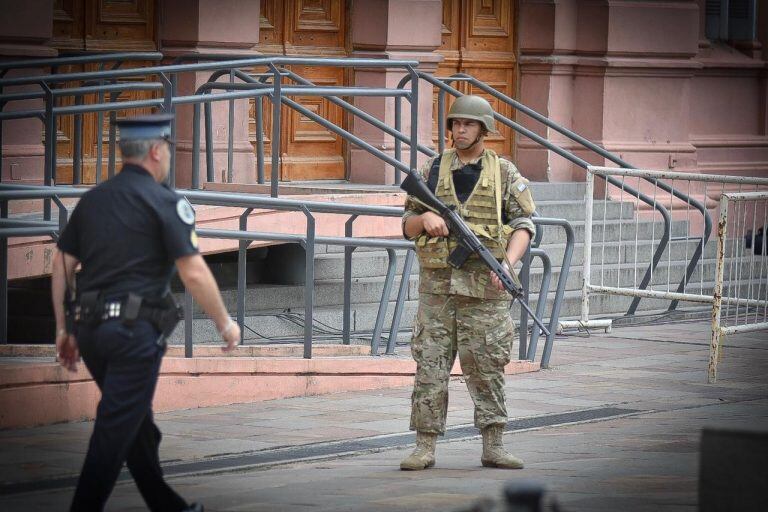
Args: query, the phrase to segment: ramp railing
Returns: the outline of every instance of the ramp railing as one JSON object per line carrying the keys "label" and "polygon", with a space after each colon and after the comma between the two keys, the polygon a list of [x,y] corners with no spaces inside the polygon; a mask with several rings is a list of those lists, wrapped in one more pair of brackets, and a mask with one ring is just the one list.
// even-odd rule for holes
{"label": "ramp railing", "polygon": [[[200,105],[208,107],[214,102],[267,97],[272,102],[273,122],[272,147],[273,171],[271,192],[276,198],[278,178],[281,106],[286,105],[401,171],[416,167],[418,151],[431,156],[435,151],[418,143],[418,80],[414,62],[365,59],[325,59],[267,57],[224,60],[211,62],[73,73],[55,73],[34,77],[0,78],[0,87],[39,86],[41,91],[22,91],[0,96],[0,102],[43,97],[45,108],[0,113],[0,121],[25,118],[40,118],[46,125],[45,187],[34,187],[47,204],[41,221],[8,219],[7,202],[18,196],[31,193],[1,183],[2,194],[11,194],[1,201],[4,219],[0,220],[0,236],[3,246],[5,277],[0,295],[0,316],[7,321],[7,241],[9,237],[48,234],[55,236],[61,226],[51,220],[50,201],[57,203],[61,215],[67,216],[61,198],[78,197],[82,190],[55,185],[56,147],[54,141],[56,116],[123,111],[139,108],[158,108],[172,113],[178,105],[191,104],[196,114],[193,120],[193,166],[199,166]],[[411,79],[411,89],[395,89],[351,87],[319,87],[283,67],[293,65],[304,65],[401,68]],[[320,95],[395,138],[397,149],[395,158],[304,107],[289,96]],[[410,103],[411,133],[407,136],[398,126],[394,130],[341,97],[373,95],[392,97],[399,106],[403,97]],[[213,71],[214,80],[189,97],[176,95],[175,84],[179,72]],[[246,233],[248,214],[242,213],[240,230],[229,234],[201,230],[200,234],[237,238],[240,242],[239,272],[244,269],[246,249],[255,235]],[[111,95],[108,102],[58,106],[55,97],[69,95],[77,96],[95,92]],[[345,303],[344,334],[347,342],[349,319],[346,307],[349,297],[351,255],[355,245],[345,242]],[[121,102],[116,94],[130,88],[162,91],[162,97]],[[268,240],[294,241],[303,244],[308,253],[314,252],[314,243],[325,243],[321,237],[309,236],[309,232],[303,237],[286,237],[281,234],[269,236]],[[534,247],[529,256],[544,260],[545,272],[538,311],[545,304],[551,265],[542,251]],[[572,250],[571,242],[556,291],[553,312],[559,311]],[[566,220],[537,218],[535,222],[541,225],[561,225],[572,241],[572,229]],[[533,329],[529,348],[521,344],[521,357],[534,359],[538,332]],[[400,149],[403,142],[414,147],[407,164],[402,162]],[[240,69],[267,67],[269,71],[256,79]],[[244,272],[238,278],[238,300],[242,302],[245,285]],[[347,225],[347,237],[351,236],[354,219],[363,213],[346,212],[350,215]],[[158,77],[158,82],[123,82],[134,77]],[[372,344],[377,346],[382,323],[377,319]],[[56,89],[57,84],[80,81],[79,86]],[[544,351],[548,360],[554,333],[553,329]],[[217,83],[215,78],[229,74],[230,83]],[[405,248],[407,242],[398,241],[388,249]],[[194,173],[193,185],[200,185],[198,168]],[[208,194],[189,190],[183,193],[193,199],[194,194]],[[550,326],[557,323],[557,313],[550,315]],[[291,85],[281,83],[286,76],[297,84]],[[407,292],[407,283],[401,282],[400,294]],[[311,322],[307,322],[309,334],[304,336],[311,339]],[[397,109],[397,121],[402,122],[401,110]],[[115,138],[111,132],[110,145],[114,148]],[[264,206],[279,209],[277,203]],[[379,316],[383,319],[384,308],[380,307]],[[384,287],[392,286],[389,276]],[[226,91],[213,94],[217,88]],[[113,172],[114,158],[110,157]],[[328,239],[329,244],[340,242]],[[314,223],[308,217],[308,226]],[[396,303],[396,312],[402,307]],[[207,138],[212,130],[206,129]],[[244,83],[234,82],[235,77]],[[400,311],[395,316],[398,323]],[[248,210],[254,206],[242,206]],[[392,332],[398,332],[393,324]]]}

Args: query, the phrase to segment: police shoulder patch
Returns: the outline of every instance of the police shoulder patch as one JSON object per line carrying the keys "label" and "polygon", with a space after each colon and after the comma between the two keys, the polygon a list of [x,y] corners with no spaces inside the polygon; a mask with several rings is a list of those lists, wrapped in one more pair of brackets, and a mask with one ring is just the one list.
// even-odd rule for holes
{"label": "police shoulder patch", "polygon": [[176,207],[176,211],[181,221],[188,225],[193,225],[195,221],[195,214],[194,210],[191,205],[186,198],[180,198],[177,202]]}

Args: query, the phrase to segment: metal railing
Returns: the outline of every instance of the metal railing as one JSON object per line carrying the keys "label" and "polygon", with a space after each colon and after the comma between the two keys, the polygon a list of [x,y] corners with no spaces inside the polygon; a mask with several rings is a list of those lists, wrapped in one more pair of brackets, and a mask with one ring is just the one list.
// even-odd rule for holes
{"label": "metal railing", "polygon": [[723,193],[720,200],[720,214],[718,227],[717,263],[713,296],[712,327],[708,368],[708,382],[714,382],[717,377],[717,366],[722,356],[723,338],[727,335],[768,329],[768,189],[761,192]]}
{"label": "metal railing", "polygon": [[[213,63],[179,64],[134,69],[45,75],[40,77],[20,77],[0,80],[0,87],[36,84],[42,86],[46,109],[0,113],[0,120],[28,117],[38,117],[46,120],[46,134],[54,127],[50,120],[61,115],[80,115],[91,112],[107,112],[146,107],[158,107],[171,112],[177,105],[192,104],[195,112],[193,123],[193,168],[193,186],[199,185],[199,136],[200,104],[209,107],[212,102],[251,98],[268,97],[273,104],[272,165],[272,195],[277,196],[277,175],[280,139],[280,106],[286,105],[401,171],[416,167],[417,152],[434,155],[431,149],[418,144],[418,75],[414,68],[415,62],[362,59],[314,59],[275,57],[221,60]],[[277,67],[290,64],[402,68],[411,79],[411,89],[382,89],[343,87],[318,87],[294,73]],[[291,95],[320,95],[395,138],[396,149],[394,158],[351,133],[333,124],[287,97]],[[75,95],[98,91],[118,94],[117,85],[139,88],[148,84],[116,84],[104,83],[113,80],[148,75],[159,76],[160,82],[147,87],[163,91],[163,98],[132,101],[118,101],[113,95],[110,102],[67,106],[56,106],[52,100],[61,95]],[[396,117],[397,125],[394,130],[372,116],[338,97],[357,95],[393,96],[397,105]],[[211,81],[191,96],[175,96],[175,78],[178,73],[203,71],[214,70]],[[25,233],[54,234],[55,224],[51,223],[49,205],[40,224],[12,226],[14,220],[2,221],[2,233],[7,255],[7,237]],[[254,237],[241,227],[240,231],[227,234],[201,229],[200,235],[235,237],[242,234],[239,267],[243,268],[246,243]],[[46,137],[46,184],[55,185],[51,172],[55,167],[55,148],[52,137]],[[285,238],[281,235],[260,233],[269,240],[295,241],[303,244],[308,252],[313,251],[314,244],[321,238],[311,237],[308,233],[305,237]],[[401,114],[401,97],[410,101],[411,118],[410,137],[405,135],[400,128]],[[61,211],[63,207],[60,203],[61,197],[76,197],[81,191],[58,186],[55,193],[47,192],[41,197],[56,201]],[[564,263],[555,299],[554,311],[559,312],[571,253],[567,252],[568,265]],[[267,66],[271,72],[257,80],[239,69],[239,67]],[[543,225],[563,225],[572,243],[572,230],[567,222],[561,219],[536,219]],[[91,84],[67,89],[51,89],[52,84],[79,80]],[[401,162],[401,142],[414,146],[408,165]],[[533,329],[530,347],[524,356],[532,358],[535,354],[538,331]],[[382,323],[378,319],[371,345],[378,346]],[[347,342],[349,332],[349,309],[345,306],[344,336]],[[352,246],[345,249],[345,272],[351,263]],[[281,83],[284,75],[297,82],[299,86],[287,86]],[[548,359],[554,334],[552,329],[545,350]],[[231,83],[216,83],[216,79],[228,73]],[[356,214],[351,214],[347,227],[349,237]],[[349,301],[348,273],[345,282],[345,303]],[[534,248],[531,256],[545,259],[546,255]],[[395,317],[399,323],[399,310],[403,305],[397,303]],[[211,94],[218,87],[229,92]],[[18,92],[14,94],[9,100],[21,99]],[[340,241],[327,239],[329,243],[349,244]],[[389,276],[385,282],[385,288],[392,285]],[[390,249],[408,244],[400,241]],[[242,319],[242,307],[238,306],[238,317]],[[24,92],[39,97],[42,92]],[[247,214],[243,213],[241,222],[247,222]],[[392,331],[396,333],[399,326],[393,323]],[[241,79],[244,83],[233,83],[235,77]],[[206,139],[210,136],[212,130],[206,129]],[[212,151],[212,144],[207,144],[207,152]],[[190,199],[198,192],[189,191]],[[265,83],[267,78],[272,78],[272,84]],[[383,320],[383,312],[380,306],[379,315]],[[552,267],[546,259],[544,267]],[[114,137],[110,136],[110,143],[114,145]],[[212,168],[208,165],[209,180]],[[207,116],[210,125],[210,109]],[[405,290],[401,282],[401,294]],[[556,313],[551,321],[557,321]],[[263,171],[263,160],[259,166]],[[7,289],[3,296],[7,300]],[[230,144],[228,154],[233,150]]]}
{"label": "metal railing", "polygon": [[[673,219],[673,229],[685,231],[673,239],[666,251],[666,277],[662,273],[647,288],[639,285],[636,265],[646,257],[641,245],[648,241],[640,238],[640,228],[651,223],[650,244],[654,245],[655,219],[639,223],[643,212],[633,211],[625,227],[622,203],[625,199],[619,191],[620,215],[617,233],[606,235],[606,223],[602,222],[602,236],[593,240],[593,219],[588,215],[585,225],[585,235],[581,322],[588,324],[591,297],[596,294],[680,301],[702,304],[728,305],[726,317],[735,321],[734,329],[713,327],[719,337],[726,333],[765,328],[759,321],[748,327],[745,322],[750,315],[739,316],[739,305],[745,308],[768,307],[768,295],[763,299],[758,298],[768,275],[763,238],[758,236],[768,227],[768,210],[764,197],[768,190],[768,178],[731,176],[599,167],[589,166],[585,200],[588,214],[594,205],[594,175],[619,177],[623,186],[629,180],[669,181],[671,187],[678,187],[687,191],[687,195],[700,195],[705,203],[711,197],[719,197],[720,219],[717,242],[718,250],[707,259],[701,258],[691,273],[685,270],[682,289],[673,284],[673,269],[678,261],[689,262],[690,241],[697,240],[696,249],[704,256],[705,250],[716,248],[711,244],[707,245],[701,234],[707,226],[691,222],[691,205],[678,199],[677,195],[652,190],[651,194],[657,204],[664,204]],[[728,198],[739,201],[731,213],[730,223],[728,216]],[[728,265],[732,272],[725,276],[726,290],[722,290],[724,279],[722,265]],[[710,381],[714,381],[715,371],[710,360]],[[755,248],[751,255],[745,258],[746,247]],[[606,193],[602,199],[604,213],[607,208]],[[733,236],[726,238],[728,225]],[[599,272],[599,277],[593,273],[593,264]],[[747,201],[753,201],[750,214]],[[752,291],[756,288],[758,293],[753,297]],[[729,313],[735,307],[735,316]]]}
{"label": "metal railing", "polygon": [[[357,237],[352,236],[353,222],[360,216],[401,217],[403,208],[311,201],[301,201],[242,194],[181,190],[178,192],[194,204],[243,208],[238,230],[199,228],[197,231],[200,237],[239,240],[236,319],[241,329],[241,345],[244,337],[247,248],[251,241],[275,241],[301,243],[305,250],[304,358],[311,358],[312,351],[315,286],[314,267],[316,244],[345,246],[343,322],[342,320],[342,342],[349,345],[351,332],[351,315],[352,250],[359,247],[386,248],[389,258],[388,266],[371,340],[371,354],[378,354],[387,309],[394,282],[397,262],[396,249],[406,249],[406,254],[387,342],[386,353],[393,354],[407,294],[413,260],[413,243],[408,241]],[[68,221],[68,211],[61,199],[81,197],[87,190],[82,188],[21,186],[0,185],[0,204],[2,208],[0,223],[0,271],[4,272],[3,287],[0,291],[0,333],[5,341],[7,329],[7,242],[10,237],[49,236],[55,240]],[[566,232],[567,244],[548,325],[550,333],[545,342],[541,359],[542,368],[548,366],[554,343],[555,331],[563,298],[574,245],[573,229],[567,220],[535,217],[533,222],[538,226],[561,226]],[[254,208],[303,212],[307,220],[305,234],[249,231],[248,218]],[[8,203],[15,200],[51,198],[59,208],[58,222],[33,220],[17,222],[6,218]],[[314,213],[330,213],[348,216],[344,237],[317,236]],[[531,257],[539,257],[545,262],[543,278],[536,310],[538,316],[544,318],[552,266],[544,250],[532,247],[529,251]],[[526,344],[527,316],[522,311],[520,328],[521,340],[520,359],[535,360],[539,329],[533,325],[530,343]],[[185,291],[184,310],[185,357],[193,357],[192,325],[194,305],[190,294]],[[520,277],[525,282],[529,282],[530,264],[525,264]]]}

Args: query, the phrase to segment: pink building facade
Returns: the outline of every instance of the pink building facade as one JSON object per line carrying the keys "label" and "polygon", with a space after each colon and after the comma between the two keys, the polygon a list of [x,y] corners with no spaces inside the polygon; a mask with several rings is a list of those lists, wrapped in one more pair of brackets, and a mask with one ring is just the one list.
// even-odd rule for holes
{"label": "pink building facade", "polygon": [[[318,11],[310,2],[262,2],[231,0],[150,0],[131,3],[152,24],[147,41],[126,44],[118,38],[113,49],[157,49],[170,58],[186,52],[336,56],[417,60],[425,72],[437,73],[448,52],[444,51],[445,19],[451,8],[468,15],[463,30],[513,39],[515,50],[507,65],[513,72],[508,91],[519,101],[642,168],[754,176],[768,176],[768,0],[730,1],[731,9],[716,13],[716,3],[703,0],[654,1],[602,0],[529,0],[488,2],[437,0],[360,0],[322,3],[339,7],[305,25],[323,33],[338,33],[337,42],[310,43],[295,23],[285,23],[293,32],[277,37],[274,20]],[[0,1],[0,59],[55,55],[57,1],[29,0],[23,4],[5,0]],[[38,120],[4,122],[2,182],[41,181],[43,150]],[[581,169],[519,135],[511,145],[511,154],[525,174],[535,181],[582,181]],[[234,140],[234,182],[254,183],[256,176],[247,100],[236,105]],[[343,146],[343,177],[354,183],[393,183],[394,171],[355,147]],[[179,110],[178,185],[188,185],[191,156],[191,111]],[[403,75],[399,70],[359,70],[344,77],[347,84],[394,87]],[[419,110],[420,142],[434,147],[432,89],[422,83]],[[605,160],[579,150],[558,134],[518,114],[518,122],[593,163],[608,164]],[[393,140],[361,122],[348,121],[350,130],[387,152],[393,152]],[[226,163],[226,109],[217,109],[214,124],[217,169]],[[394,124],[393,100],[368,98],[357,103],[390,125]],[[451,53],[459,72],[470,57],[482,60],[482,50],[461,48]],[[180,93],[190,93],[205,80],[207,73],[180,82]],[[496,18],[510,20],[498,29],[490,23]],[[112,2],[93,0],[95,6]]]}

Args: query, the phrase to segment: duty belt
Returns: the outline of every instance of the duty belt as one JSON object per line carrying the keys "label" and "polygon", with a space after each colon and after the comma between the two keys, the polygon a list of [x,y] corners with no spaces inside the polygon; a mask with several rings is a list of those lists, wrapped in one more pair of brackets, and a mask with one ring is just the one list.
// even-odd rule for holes
{"label": "duty belt", "polygon": [[157,306],[149,305],[145,299],[135,293],[129,293],[125,298],[103,300],[99,291],[83,293],[79,300],[75,302],[73,306],[72,317],[76,323],[94,324],[103,321],[114,319],[120,319],[125,323],[129,325],[138,320],[149,321],[167,336],[172,332],[181,317],[181,311],[170,292],[160,300],[161,305]]}

